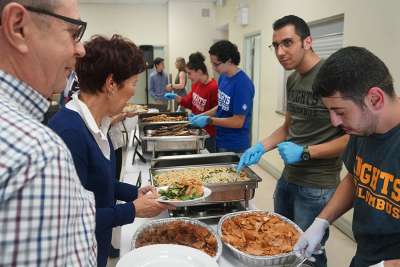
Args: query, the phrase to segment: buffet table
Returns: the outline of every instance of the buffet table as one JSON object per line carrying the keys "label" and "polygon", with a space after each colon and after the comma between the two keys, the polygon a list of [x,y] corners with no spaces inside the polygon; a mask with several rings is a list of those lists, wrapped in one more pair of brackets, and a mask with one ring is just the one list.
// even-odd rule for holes
{"label": "buffet table", "polygon": [[[133,155],[134,153],[133,149],[133,145],[134,137],[132,132],[129,136],[129,142],[125,160],[125,175],[123,175],[123,182],[132,184],[136,184],[138,178],[141,173],[142,185],[146,185],[149,184],[149,176],[150,160],[148,157],[145,163],[137,159],[132,166]],[[122,226],[121,228],[120,247],[120,257],[123,257],[123,255],[130,251],[132,246],[132,238],[137,229],[143,224],[149,221],[154,219],[167,218],[169,213],[164,212],[158,216],[154,218],[136,218],[134,223]],[[218,262],[220,267],[246,267],[241,263],[240,263],[230,251],[230,250],[224,247],[221,257]],[[216,223],[209,225],[217,232],[217,226],[218,220]],[[250,202],[250,206],[254,206],[251,200]],[[209,153],[206,151],[202,151],[202,153]]]}
{"label": "buffet table", "polygon": [[[122,181],[128,183],[135,185],[140,175],[141,177],[142,185],[148,185],[149,183],[150,155],[145,155],[146,159],[145,163],[137,159],[133,162],[134,148],[134,133],[132,132],[129,136],[129,141],[125,160],[125,164],[123,172]],[[168,218],[167,210],[158,216],[153,218],[136,218],[134,223],[122,226],[120,234],[120,257],[122,257],[132,249],[132,239],[134,234],[139,227],[145,223],[155,219]],[[218,261],[219,266],[224,267],[242,267],[249,266],[242,263],[235,257],[227,247],[224,247],[222,254]],[[218,220],[208,220],[203,222],[207,224],[217,232]],[[255,209],[254,200],[249,200],[249,209]],[[201,151],[201,153],[208,153],[206,150],[205,151]]]}

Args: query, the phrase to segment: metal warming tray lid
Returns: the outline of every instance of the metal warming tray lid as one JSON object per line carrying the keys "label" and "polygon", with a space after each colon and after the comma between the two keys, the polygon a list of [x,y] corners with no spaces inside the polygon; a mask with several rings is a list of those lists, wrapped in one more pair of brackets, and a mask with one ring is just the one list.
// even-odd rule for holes
{"label": "metal warming tray lid", "polygon": [[[215,167],[236,168],[240,157],[234,153],[213,153],[211,154],[198,154],[179,156],[172,156],[160,157],[151,161],[150,176],[150,180],[151,184],[157,186],[155,179],[155,176],[173,170],[178,170],[199,169],[209,167]],[[249,168],[242,169],[249,179],[240,181],[217,183],[208,183],[204,184],[213,191],[211,194],[205,201],[211,203],[219,202],[247,201],[254,198],[256,188],[258,187],[258,183],[263,180]]]}
{"label": "metal warming tray lid", "polygon": [[142,141],[142,148],[144,152],[151,152],[154,154],[155,152],[176,151],[197,151],[198,154],[200,150],[205,149],[205,140],[209,138],[209,134],[203,129],[197,128],[190,126],[193,135],[175,136],[176,135],[164,136],[152,136],[155,130],[165,125],[161,124],[157,125],[153,124],[154,125],[146,125],[139,129],[139,136]]}

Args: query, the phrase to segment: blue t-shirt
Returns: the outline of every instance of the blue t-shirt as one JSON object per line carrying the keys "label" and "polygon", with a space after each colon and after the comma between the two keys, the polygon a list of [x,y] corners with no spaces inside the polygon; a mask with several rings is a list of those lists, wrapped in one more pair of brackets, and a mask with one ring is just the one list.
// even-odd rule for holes
{"label": "blue t-shirt", "polygon": [[235,75],[231,77],[221,74],[219,82],[217,118],[227,118],[236,115],[241,115],[245,116],[245,122],[242,128],[237,129],[235,128],[228,128],[217,126],[216,128],[217,132],[216,139],[217,148],[221,148],[233,151],[241,151],[250,147],[250,137],[249,132],[253,106],[253,100],[255,92],[254,85],[248,76],[240,69]]}
{"label": "blue t-shirt", "polygon": [[375,264],[383,260],[394,259],[399,258],[400,254],[400,139],[400,125],[383,134],[375,134],[363,137],[357,136],[351,137],[343,157],[344,163],[347,169],[353,176],[355,187],[355,197],[353,205],[354,209],[353,222],[353,231],[357,244],[357,251],[354,260],[354,266],[367,266]]}

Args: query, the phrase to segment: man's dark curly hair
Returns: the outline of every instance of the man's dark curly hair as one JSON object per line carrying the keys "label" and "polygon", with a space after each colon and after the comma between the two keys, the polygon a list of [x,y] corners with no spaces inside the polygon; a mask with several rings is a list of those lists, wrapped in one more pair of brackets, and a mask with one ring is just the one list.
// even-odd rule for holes
{"label": "man's dark curly hair", "polygon": [[109,39],[105,37],[96,35],[91,38],[91,40],[85,43],[85,47],[86,53],[84,57],[77,59],[76,68],[76,72],[78,77],[80,90],[89,93],[95,94],[101,92],[108,76],[112,74],[114,80],[118,85],[122,85],[123,82],[134,75],[141,73],[145,70],[145,65],[143,53],[133,42],[119,35],[114,35]]}
{"label": "man's dark curly hair", "polygon": [[339,50],[330,56],[321,67],[314,81],[313,86],[314,94],[318,97],[328,97],[333,95],[338,92],[344,97],[350,99],[361,107],[364,106],[364,98],[367,94],[370,88],[374,87],[378,87],[384,91],[389,97],[395,97],[392,77],[387,67],[382,60],[366,49],[361,47],[350,46]]}
{"label": "man's dark curly hair", "polygon": [[212,45],[209,50],[209,54],[217,57],[219,61],[224,63],[228,61],[230,59],[232,64],[239,65],[240,61],[240,54],[236,45],[227,40],[221,40]]}
{"label": "man's dark curly hair", "polygon": [[276,31],[288,25],[293,25],[295,29],[296,34],[303,40],[309,36],[310,36],[310,31],[309,27],[305,21],[301,18],[297,16],[293,15],[288,15],[276,20],[273,24],[273,30]]}

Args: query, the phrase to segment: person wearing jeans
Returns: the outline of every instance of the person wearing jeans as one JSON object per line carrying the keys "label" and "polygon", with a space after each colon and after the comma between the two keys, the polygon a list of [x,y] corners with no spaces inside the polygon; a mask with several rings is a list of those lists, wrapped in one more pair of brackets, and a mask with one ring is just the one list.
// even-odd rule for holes
{"label": "person wearing jeans", "polygon": [[[290,14],[278,20],[273,25],[273,40],[271,47],[275,52],[277,58],[285,70],[295,70],[289,77],[286,85],[287,95],[287,110],[283,125],[276,130],[268,137],[253,146],[244,153],[238,165],[238,171],[245,166],[257,163],[265,153],[277,147],[280,155],[285,164],[282,175],[278,182],[274,195],[274,208],[276,212],[292,220],[304,230],[312,224],[315,218],[329,200],[340,180],[340,172],[342,165],[340,157],[346,146],[349,137],[341,130],[331,125],[329,116],[329,112],[323,104],[321,98],[317,98],[313,95],[312,86],[314,79],[324,62],[314,53],[309,29],[306,23],[300,18]],[[322,252],[312,266],[327,267],[326,255]],[[324,242],[328,237],[328,232],[325,233]]]}
{"label": "person wearing jeans", "polygon": [[343,156],[343,161],[348,173],[342,180],[328,204],[324,208],[294,246],[294,250],[307,257],[316,253],[323,242],[323,238],[330,224],[353,207],[352,231],[357,244],[357,249],[349,267],[400,267],[400,163],[400,100],[394,89],[392,76],[383,61],[366,49],[361,47],[346,47],[334,53],[328,58],[315,79],[313,87],[314,94],[321,97],[323,102],[330,111],[330,116],[333,126],[342,128],[351,136]]}
{"label": "person wearing jeans", "polygon": [[[310,224],[310,218],[315,218],[324,207],[335,191],[335,189],[327,188],[329,189],[307,187],[288,182],[288,181],[281,177],[277,183],[274,194],[274,211],[288,218],[292,218],[301,229],[306,229]],[[314,255],[317,261],[324,261],[324,254],[319,255]],[[322,243],[326,242],[329,236],[329,231],[328,229],[323,238]]]}

